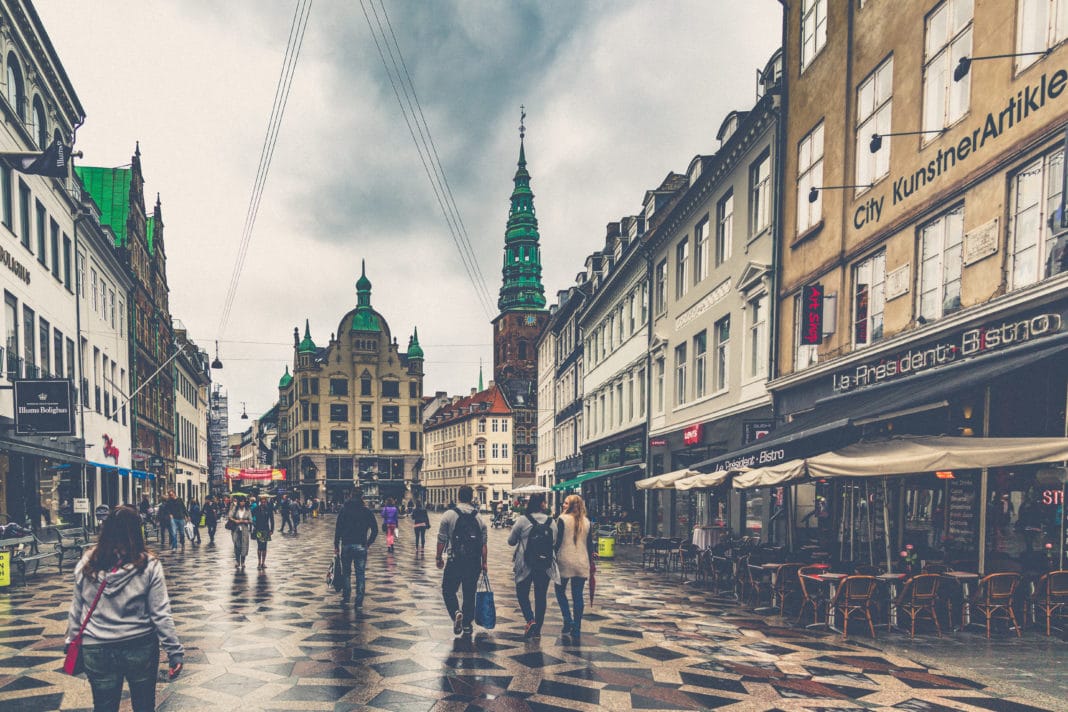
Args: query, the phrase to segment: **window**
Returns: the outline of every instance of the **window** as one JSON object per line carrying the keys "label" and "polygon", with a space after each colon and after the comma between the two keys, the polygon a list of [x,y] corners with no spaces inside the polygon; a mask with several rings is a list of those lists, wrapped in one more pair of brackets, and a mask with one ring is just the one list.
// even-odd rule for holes
{"label": "window", "polygon": [[892,94],[893,86],[893,58],[890,57],[862,82],[857,92],[856,167],[856,184],[863,187],[855,188],[858,193],[866,189],[867,185],[872,184],[886,175],[889,171],[890,149],[891,141],[884,140],[878,151],[873,154],[869,148],[873,134],[885,135],[891,132]]}
{"label": "window", "polygon": [[373,450],[373,430],[369,429],[361,429],[361,449],[366,450]]}
{"label": "window", "polygon": [[5,226],[9,229],[13,228],[12,180],[12,169],[5,165],[0,167],[0,196],[0,218]]}
{"label": "window", "polygon": [[713,387],[715,391],[721,391],[728,388],[729,349],[730,335],[730,316],[728,315],[717,321],[714,326],[715,334],[715,358]]}
{"label": "window", "polygon": [[389,398],[399,398],[400,391],[399,386],[399,381],[389,380],[382,380],[382,397]]}
{"label": "window", "polygon": [[319,403],[310,403],[310,421],[319,421]]}
{"label": "window", "polygon": [[[73,381],[75,374],[75,356],[74,343],[72,339],[67,338],[65,343],[66,349],[66,377]],[[125,375],[123,378],[123,388],[125,392]],[[123,407],[123,412],[125,415],[125,404]]]}
{"label": "window", "polygon": [[1011,180],[1010,222],[1012,255],[1011,266],[1011,288],[1016,289],[1056,275],[1068,270],[1068,235],[1054,236],[1049,226],[1049,218],[1058,206],[1061,195],[1061,177],[1063,162],[1063,151],[1059,150],[1040,158],[1023,167]]}
{"label": "window", "polygon": [[649,298],[648,289],[648,283],[643,281],[641,284],[640,311],[641,324],[643,325],[647,323],[648,315],[648,302]]}
{"label": "window", "polygon": [[52,260],[51,267],[51,271],[54,278],[60,280],[61,261],[59,237],[59,225],[53,220],[49,220],[50,236],[50,252]]}
{"label": "window", "polygon": [[329,395],[334,396],[344,396],[348,395],[348,383],[347,379],[341,378],[331,378],[329,381]]}
{"label": "window", "polygon": [[419,410],[418,406],[409,406],[409,422],[412,424],[419,424]]}
{"label": "window", "polygon": [[[96,269],[91,267],[90,270],[90,282],[92,306],[94,313],[98,311],[98,281]],[[305,388],[302,392],[306,392]],[[306,384],[306,379],[303,380]]]}
{"label": "window", "polygon": [[348,449],[348,431],[342,430],[332,430],[330,433],[330,445],[331,449],[339,449],[343,450]]}
{"label": "window", "polygon": [[695,398],[700,399],[706,394],[707,386],[706,358],[707,346],[707,332],[703,330],[693,338],[694,375],[695,385]]}
{"label": "window", "polygon": [[72,284],[71,280],[72,276],[71,260],[72,250],[72,246],[71,239],[65,233],[63,236],[63,284],[68,291],[72,291]]}
{"label": "window", "polygon": [[[971,73],[954,82],[953,73],[962,57],[972,55],[973,0],[946,0],[925,19],[925,48],[923,76],[923,129],[932,131],[950,126],[962,117],[969,109],[970,86]],[[1026,0],[1020,6],[1022,11]]]}
{"label": "window", "polygon": [[22,71],[18,60],[14,53],[9,53],[7,57],[7,73],[6,96],[9,105],[13,108],[15,113],[20,119],[25,120],[25,113],[26,105]]}
{"label": "window", "polygon": [[313,395],[319,395],[319,379],[314,377],[309,379],[310,393]]}
{"label": "window", "polygon": [[827,29],[827,13],[826,0],[803,0],[802,4],[801,31],[801,71],[805,70],[819,53],[826,43]]}
{"label": "window", "polygon": [[47,215],[44,207],[39,201],[35,201],[36,225],[37,249],[37,259],[43,265],[47,265],[47,248],[46,243]]}
{"label": "window", "polygon": [[[1018,27],[1017,52],[1043,52],[1055,46],[1068,37],[1068,0],[1018,0]],[[1022,70],[1040,59],[1041,55],[1017,57],[1017,69]]]}
{"label": "window", "polygon": [[361,377],[361,389],[360,396],[372,396],[372,387],[371,380],[370,376],[365,375]]}
{"label": "window", "polygon": [[320,446],[320,437],[319,430],[311,430],[311,447],[317,450]]}
{"label": "window", "polygon": [[50,323],[42,317],[38,319],[39,328],[40,362],[42,377],[50,375],[51,361],[50,347],[51,343]]}
{"label": "window", "polygon": [[501,432],[508,432],[509,430],[509,421],[506,419],[501,419]]}
{"label": "window", "polygon": [[854,291],[853,316],[854,334],[854,345],[857,347],[869,345],[881,339],[883,334],[884,285],[885,275],[885,252],[880,251],[855,266],[853,271]]}
{"label": "window", "polygon": [[120,337],[125,337],[126,313],[126,309],[124,301],[120,298],[119,303],[119,307],[118,328]]}
{"label": "window", "polygon": [[755,236],[770,226],[772,209],[771,196],[771,173],[770,154],[767,150],[749,167],[750,216],[749,223],[750,237]]}
{"label": "window", "polygon": [[333,422],[348,422],[348,408],[347,404],[330,404],[329,408],[330,414],[330,420]]}
{"label": "window", "polygon": [[688,274],[689,262],[689,238],[685,238],[676,245],[676,300],[684,296],[687,290],[689,282]]}
{"label": "window", "polygon": [[960,295],[962,260],[963,218],[963,204],[931,222],[921,228],[921,263],[919,271],[919,315],[928,320],[937,319],[960,309]]}
{"label": "window", "polygon": [[748,348],[748,377],[753,378],[764,376],[766,372],[767,354],[766,341],[767,323],[766,295],[761,295],[748,302],[747,308],[749,321]]}
{"label": "window", "polygon": [[418,432],[409,432],[409,450],[416,451],[420,449],[418,443]]}
{"label": "window", "polygon": [[85,298],[85,255],[83,252],[79,251],[76,256],[76,273],[77,289],[78,293],[81,298]]}
{"label": "window", "polygon": [[43,105],[39,96],[35,96],[33,101],[32,114],[33,125],[31,133],[33,134],[38,148],[43,151],[47,148],[49,138],[48,125]]}
{"label": "window", "polygon": [[301,401],[301,421],[309,421],[309,405],[307,401]]}
{"label": "window", "polygon": [[56,378],[61,378],[65,376],[64,361],[64,338],[62,332],[57,329],[53,329],[53,355],[55,362],[53,374]]}
{"label": "window", "polygon": [[686,403],[686,375],[687,345],[684,343],[679,345],[675,349],[675,370],[676,374],[675,385],[675,403],[679,405]]}
{"label": "window", "polygon": [[310,438],[309,431],[305,430],[302,432],[302,436],[303,448],[307,450],[310,446]]}
{"label": "window", "polygon": [[36,362],[35,333],[35,313],[30,307],[23,305],[23,312],[24,359],[26,366],[26,377],[30,378],[35,376],[32,372]]}
{"label": "window", "polygon": [[646,399],[646,371],[643,369],[638,372],[638,413],[639,417],[645,417]]}
{"label": "window", "polygon": [[800,141],[798,151],[797,217],[797,230],[800,235],[820,221],[822,213],[822,192],[816,191],[815,200],[810,201],[810,191],[823,185],[823,148],[824,128],[822,122]]}
{"label": "window", "polygon": [[730,259],[732,246],[733,218],[733,191],[729,191],[719,202],[717,206],[717,227],[715,249],[715,263],[717,267]]}
{"label": "window", "polygon": [[509,458],[509,447],[508,443],[501,443],[501,458]]}
{"label": "window", "polygon": [[498,419],[494,418],[495,419],[491,419],[491,432],[499,432],[499,423]]}
{"label": "window", "polygon": [[419,390],[419,385],[418,381],[410,381],[408,385],[409,385],[409,398],[413,398],[412,399],[420,397]]}
{"label": "window", "polygon": [[399,406],[382,406],[382,422],[387,423],[400,423],[399,412]]}
{"label": "window", "polygon": [[22,244],[27,250],[31,249],[30,235],[31,231],[30,189],[20,179],[19,186],[20,235]]}
{"label": "window", "polygon": [[478,421],[478,425],[477,430],[478,433],[486,433],[486,420],[483,418]]}
{"label": "window", "polygon": [[479,440],[476,445],[477,453],[477,458],[481,461],[486,459],[486,444],[484,440]]}
{"label": "window", "polygon": [[656,363],[656,386],[657,412],[662,412],[664,408],[664,389],[665,367],[665,362],[664,358],[659,358]]}
{"label": "window", "polygon": [[115,326],[115,290],[108,288],[108,303],[107,307],[108,311],[108,320],[110,325],[114,330]]}
{"label": "window", "polygon": [[667,302],[666,297],[667,291],[667,259],[661,261],[657,264],[655,275],[654,309],[656,314],[661,314],[665,312],[667,307]]}
{"label": "window", "polygon": [[498,443],[493,443],[491,446],[491,458],[500,458],[500,449]]}

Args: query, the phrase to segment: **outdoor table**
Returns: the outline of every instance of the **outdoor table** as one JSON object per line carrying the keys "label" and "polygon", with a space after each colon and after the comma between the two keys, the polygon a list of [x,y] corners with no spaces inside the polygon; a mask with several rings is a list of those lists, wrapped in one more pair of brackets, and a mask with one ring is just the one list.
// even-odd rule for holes
{"label": "outdoor table", "polygon": [[977,583],[980,577],[975,573],[955,571],[948,571],[941,575],[952,578],[960,584],[962,596],[961,625],[962,630],[971,623],[970,618],[970,586],[973,581]]}
{"label": "outdoor table", "polygon": [[888,616],[888,630],[897,627],[897,606],[893,605],[897,597],[897,589],[899,585],[907,581],[909,575],[900,573],[886,573],[875,577],[878,582],[887,586],[889,599]]}
{"label": "outdoor table", "polygon": [[712,548],[715,544],[714,530],[711,526],[707,527],[699,526],[694,528],[692,538],[692,544],[702,550]]}
{"label": "outdoor table", "polygon": [[828,585],[828,611],[826,621],[827,628],[835,632],[843,632],[836,625],[836,612],[834,602],[837,588],[841,581],[849,576],[847,574],[839,573],[829,573],[819,574],[816,578]]}

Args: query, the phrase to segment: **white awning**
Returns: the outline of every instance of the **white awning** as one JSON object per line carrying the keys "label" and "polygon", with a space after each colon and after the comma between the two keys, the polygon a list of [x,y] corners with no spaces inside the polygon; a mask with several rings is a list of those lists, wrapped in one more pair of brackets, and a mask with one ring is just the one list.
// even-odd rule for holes
{"label": "white awning", "polygon": [[658,489],[672,489],[675,482],[682,479],[702,474],[695,470],[685,468],[679,470],[643,479],[636,482],[636,487],[641,490]]}
{"label": "white awning", "polygon": [[734,478],[733,487],[737,489],[746,489],[754,487],[765,487],[779,485],[793,480],[802,478],[806,473],[806,461],[802,459],[796,459],[763,468],[753,469],[738,475]]}
{"label": "white awning", "polygon": [[703,473],[677,480],[673,485],[676,490],[684,491],[692,489],[704,489],[716,487],[725,482],[729,477],[751,471],[747,468],[740,469],[722,470],[710,473]]}

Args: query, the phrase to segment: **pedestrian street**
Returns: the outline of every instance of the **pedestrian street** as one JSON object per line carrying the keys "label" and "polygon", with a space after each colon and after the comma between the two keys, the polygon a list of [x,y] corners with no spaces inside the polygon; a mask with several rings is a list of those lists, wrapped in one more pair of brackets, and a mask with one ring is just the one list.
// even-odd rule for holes
{"label": "pedestrian street", "polygon": [[[370,550],[364,611],[358,615],[327,587],[325,577],[332,555],[333,516],[304,523],[297,536],[274,535],[265,572],[234,570],[229,535],[220,527],[217,543],[162,552],[176,626],[187,653],[185,671],[175,682],[159,682],[157,700],[159,710],[348,710],[445,711],[475,710],[547,712],[557,710],[814,710],[847,709],[942,710],[1013,710],[1056,709],[1056,702],[1006,687],[985,685],[880,652],[864,635],[843,643],[839,637],[782,625],[781,619],[761,616],[679,581],[679,574],[655,574],[630,561],[600,562],[594,604],[588,608],[580,641],[560,637],[560,615],[551,591],[545,627],[540,640],[524,640],[511,580],[510,552],[504,530],[490,529],[490,573],[496,595],[498,624],[491,632],[476,627],[473,639],[455,637],[441,601],[432,536],[425,554],[414,553],[411,523],[402,520],[395,554],[387,554],[381,537]],[[90,687],[84,678],[70,678],[61,673],[64,634],[70,597],[70,573],[59,578],[52,569],[0,593],[0,709],[22,711],[91,709]],[[440,515],[432,515],[432,533]]]}

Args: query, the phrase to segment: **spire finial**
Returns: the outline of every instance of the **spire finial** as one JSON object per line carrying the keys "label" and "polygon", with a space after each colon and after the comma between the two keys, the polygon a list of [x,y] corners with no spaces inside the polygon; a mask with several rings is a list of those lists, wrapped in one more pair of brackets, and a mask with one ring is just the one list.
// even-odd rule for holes
{"label": "spire finial", "polygon": [[310,338],[310,320],[306,318],[305,338]]}
{"label": "spire finial", "polygon": [[135,140],[135,156],[140,157],[141,153],[140,154],[139,141],[138,139],[136,142]]}
{"label": "spire finial", "polygon": [[525,119],[526,115],[525,110],[525,105],[521,105],[521,120],[519,128],[520,136],[522,142],[525,136]]}
{"label": "spire finial", "polygon": [[480,357],[479,375],[478,392],[482,392],[484,390],[483,379],[483,362]]}
{"label": "spire finial", "polygon": [[366,276],[365,271],[365,259],[361,259],[361,276]]}

